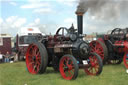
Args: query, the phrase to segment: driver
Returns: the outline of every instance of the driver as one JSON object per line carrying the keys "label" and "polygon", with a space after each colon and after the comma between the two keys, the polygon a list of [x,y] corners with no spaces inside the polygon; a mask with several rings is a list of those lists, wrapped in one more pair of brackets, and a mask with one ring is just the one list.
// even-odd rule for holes
{"label": "driver", "polygon": [[76,29],[74,29],[74,25],[72,23],[72,25],[69,29],[69,33],[75,33]]}

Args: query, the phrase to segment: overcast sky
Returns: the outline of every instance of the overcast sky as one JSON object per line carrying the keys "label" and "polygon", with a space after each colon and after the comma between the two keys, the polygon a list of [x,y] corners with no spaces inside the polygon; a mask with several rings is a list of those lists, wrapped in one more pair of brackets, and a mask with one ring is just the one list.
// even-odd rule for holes
{"label": "overcast sky", "polygon": [[[21,27],[33,27],[31,26],[39,27],[41,31],[47,34],[51,33],[54,34],[59,27],[65,27],[69,28],[73,22],[76,29],[77,25],[76,17],[75,13],[78,3],[79,0],[0,0],[0,33],[7,33],[13,35],[11,36],[15,36],[18,31]],[[127,12],[125,13],[121,10],[120,2],[118,3],[108,3],[108,5],[102,6],[102,11],[98,11],[95,13],[91,11],[93,10],[87,11],[84,15],[84,32],[85,34],[89,34],[93,32],[106,32],[116,27],[128,27],[128,17]],[[117,13],[117,16],[115,15],[113,15],[117,17],[109,17],[105,18],[105,15],[110,15],[109,13],[112,11]],[[125,2],[126,4],[128,1],[126,0],[125,0],[126,2]],[[126,8],[127,10],[127,5]],[[114,8],[116,9],[111,9]],[[117,1],[119,0],[115,0]],[[106,8],[107,6],[107,10]],[[117,11],[114,11],[115,10]]]}

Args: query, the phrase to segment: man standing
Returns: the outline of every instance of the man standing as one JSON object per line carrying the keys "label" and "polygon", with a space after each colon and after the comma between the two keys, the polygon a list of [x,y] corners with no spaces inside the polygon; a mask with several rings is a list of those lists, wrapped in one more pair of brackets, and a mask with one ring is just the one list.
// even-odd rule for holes
{"label": "man standing", "polygon": [[0,51],[0,63],[4,62],[3,61],[3,56]]}
{"label": "man standing", "polygon": [[18,54],[16,52],[14,59],[14,61],[18,61]]}
{"label": "man standing", "polygon": [[8,50],[5,56],[5,62],[9,62],[9,58],[10,56]]}

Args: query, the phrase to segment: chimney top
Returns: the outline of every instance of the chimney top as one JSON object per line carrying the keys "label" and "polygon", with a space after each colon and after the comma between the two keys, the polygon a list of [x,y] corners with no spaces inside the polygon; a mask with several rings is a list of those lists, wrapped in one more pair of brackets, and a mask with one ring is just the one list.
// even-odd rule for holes
{"label": "chimney top", "polygon": [[81,8],[79,5],[77,8],[76,14],[81,16],[89,9],[87,8]]}

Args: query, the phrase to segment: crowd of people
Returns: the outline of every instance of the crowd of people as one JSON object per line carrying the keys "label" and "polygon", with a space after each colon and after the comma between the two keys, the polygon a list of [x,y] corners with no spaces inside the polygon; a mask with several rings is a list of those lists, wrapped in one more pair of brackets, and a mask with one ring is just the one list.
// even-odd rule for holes
{"label": "crowd of people", "polygon": [[12,61],[18,61],[18,57],[16,53],[13,53],[13,55],[10,55],[8,51],[7,51],[5,55],[0,52],[0,63],[6,63]]}

